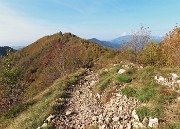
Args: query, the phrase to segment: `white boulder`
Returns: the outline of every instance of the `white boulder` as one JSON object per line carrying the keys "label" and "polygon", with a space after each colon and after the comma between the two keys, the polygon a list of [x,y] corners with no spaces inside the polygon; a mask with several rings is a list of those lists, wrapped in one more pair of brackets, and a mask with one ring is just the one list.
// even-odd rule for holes
{"label": "white boulder", "polygon": [[172,80],[176,80],[176,78],[180,77],[176,74],[175,73],[171,73],[172,79]]}
{"label": "white boulder", "polygon": [[132,118],[133,118],[137,121],[139,121],[139,117],[136,112],[136,110],[133,110],[132,113]]}
{"label": "white boulder", "polygon": [[158,124],[158,118],[151,118],[150,116],[149,121],[149,122],[148,126],[152,128],[156,127]]}
{"label": "white boulder", "polygon": [[140,122],[133,122],[133,128],[145,128],[145,126]]}
{"label": "white boulder", "polygon": [[67,110],[66,112],[66,116],[70,115],[74,112],[71,110]]}
{"label": "white boulder", "polygon": [[56,115],[51,115],[47,118],[46,119],[49,123],[55,116]]}
{"label": "white boulder", "polygon": [[127,70],[123,69],[120,69],[118,72],[118,74],[122,74]]}

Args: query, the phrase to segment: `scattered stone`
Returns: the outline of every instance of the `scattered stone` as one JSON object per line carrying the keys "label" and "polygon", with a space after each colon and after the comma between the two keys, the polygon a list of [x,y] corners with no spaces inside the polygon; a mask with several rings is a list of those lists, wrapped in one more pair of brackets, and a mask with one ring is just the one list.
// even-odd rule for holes
{"label": "scattered stone", "polygon": [[116,116],[111,119],[115,122],[119,121],[119,117]]}
{"label": "scattered stone", "polygon": [[43,128],[47,127],[48,124],[46,123],[42,123],[44,124],[40,127]]}
{"label": "scattered stone", "polygon": [[176,80],[179,76],[178,75],[174,73],[170,73],[172,77],[172,80]]}
{"label": "scattered stone", "polygon": [[114,67],[120,65],[118,64],[113,64]]}
{"label": "scattered stone", "polygon": [[147,117],[145,117],[142,122],[144,126],[148,127],[146,126],[148,126],[149,119],[148,121]]}
{"label": "scattered stone", "polygon": [[66,116],[68,116],[72,114],[74,112],[71,110],[67,110],[66,112]]}
{"label": "scattered stone", "polygon": [[111,120],[108,116],[105,120],[105,121],[108,125],[111,121]]}
{"label": "scattered stone", "polygon": [[101,96],[98,92],[97,94],[97,98],[100,99],[101,97]]}
{"label": "scattered stone", "polygon": [[177,100],[180,101],[180,97],[178,97]]}
{"label": "scattered stone", "polygon": [[132,113],[132,118],[133,118],[137,121],[139,122],[139,117],[136,113],[136,110],[133,110]]}
{"label": "scattered stone", "polygon": [[129,65],[125,65],[127,64],[121,66],[124,68],[129,68]]}
{"label": "scattered stone", "polygon": [[127,71],[124,69],[120,69],[118,72],[118,74],[122,74]]}
{"label": "scattered stone", "polygon": [[93,121],[97,121],[99,119],[95,116],[93,116],[92,119]]}
{"label": "scattered stone", "polygon": [[105,129],[106,127],[106,125],[102,125],[102,127],[101,125],[99,129]]}
{"label": "scattered stone", "polygon": [[54,116],[56,115],[51,115],[47,118],[45,119],[49,122],[56,117]]}
{"label": "scattered stone", "polygon": [[158,124],[158,118],[151,118],[150,116],[149,121],[149,122],[148,126],[152,128],[156,127]]}
{"label": "scattered stone", "polygon": [[127,123],[127,128],[125,129],[131,129],[132,127],[131,123]]}
{"label": "scattered stone", "polygon": [[122,111],[123,110],[123,106],[119,106],[119,110]]}
{"label": "scattered stone", "polygon": [[133,122],[133,128],[145,128],[145,126],[140,122]]}
{"label": "scattered stone", "polygon": [[142,64],[141,66],[139,66],[140,69],[144,69],[143,68]]}
{"label": "scattered stone", "polygon": [[180,80],[177,80],[177,79],[179,76],[177,74],[173,73],[169,74],[171,75],[171,77],[165,78],[161,76],[156,76],[153,78],[157,81],[156,82],[162,85],[165,85],[171,88],[175,91],[180,93],[180,90],[177,89],[180,89]]}
{"label": "scattered stone", "polygon": [[124,125],[119,125],[119,129],[124,129]]}
{"label": "scattered stone", "polygon": [[105,72],[108,72],[108,69],[104,69]]}

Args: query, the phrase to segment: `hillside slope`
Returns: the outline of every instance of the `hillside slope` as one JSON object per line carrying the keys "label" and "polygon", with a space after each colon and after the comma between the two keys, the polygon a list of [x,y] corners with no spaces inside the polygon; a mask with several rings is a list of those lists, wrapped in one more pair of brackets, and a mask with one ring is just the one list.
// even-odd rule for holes
{"label": "hillside slope", "polygon": [[[8,107],[17,103],[17,101],[24,101],[29,99],[33,97],[40,92],[44,90],[52,84],[55,80],[68,74],[72,73],[76,71],[80,68],[101,67],[107,63],[102,63],[111,58],[115,56],[115,51],[111,50],[89,41],[78,37],[70,33],[61,34],[63,33],[58,33],[53,35],[44,37],[38,40],[32,44],[18,51],[10,56],[10,68],[8,67],[10,71],[17,68],[20,69],[21,73],[18,81],[15,85],[12,85],[13,89],[10,89],[11,95],[8,93],[11,97],[7,98],[8,97],[3,98],[3,110],[7,110]],[[1,88],[2,93],[6,91],[8,87],[6,89],[2,84]],[[4,66],[2,64],[2,72]],[[5,71],[1,73],[5,73]],[[6,104],[10,104],[9,106]],[[12,75],[15,76],[15,74]],[[15,72],[17,71],[12,71]]]}

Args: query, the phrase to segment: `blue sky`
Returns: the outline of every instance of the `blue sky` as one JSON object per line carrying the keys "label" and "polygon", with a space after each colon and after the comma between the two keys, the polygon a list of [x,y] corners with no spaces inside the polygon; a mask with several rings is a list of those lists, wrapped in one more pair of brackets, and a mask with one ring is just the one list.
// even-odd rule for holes
{"label": "blue sky", "polygon": [[124,35],[130,34],[134,31],[138,30],[141,24],[148,26],[152,32],[152,35],[157,35],[159,36],[164,35],[174,27],[176,23],[180,24],[180,0],[0,0],[0,46],[8,45],[13,46],[23,45],[23,46],[31,43],[43,36],[48,34],[52,34],[60,31],[65,32],[71,32],[83,38],[93,38],[95,37],[102,40],[110,40],[118,37]]}

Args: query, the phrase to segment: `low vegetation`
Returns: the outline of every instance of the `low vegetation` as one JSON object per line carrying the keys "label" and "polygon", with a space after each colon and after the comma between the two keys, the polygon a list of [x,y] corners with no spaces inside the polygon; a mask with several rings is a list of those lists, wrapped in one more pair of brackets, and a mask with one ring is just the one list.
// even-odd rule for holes
{"label": "low vegetation", "polygon": [[[19,129],[25,129],[25,128],[29,129],[36,128],[42,124],[46,117],[47,117],[51,114],[58,113],[62,111],[63,111],[64,98],[67,97],[66,90],[76,84],[83,75],[85,72],[85,70],[83,69],[75,73],[76,74],[69,75],[61,79],[57,79],[53,84],[53,85],[33,98],[33,99],[21,104],[19,104],[15,106],[10,110],[6,113],[2,115],[0,119],[1,127],[1,128],[5,128],[6,127],[10,129],[18,128]],[[11,123],[7,122],[9,121],[13,122]]]}
{"label": "low vegetation", "polygon": [[118,75],[117,78],[118,81],[126,83],[130,83],[132,80],[132,78],[130,76],[126,75]]}

